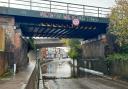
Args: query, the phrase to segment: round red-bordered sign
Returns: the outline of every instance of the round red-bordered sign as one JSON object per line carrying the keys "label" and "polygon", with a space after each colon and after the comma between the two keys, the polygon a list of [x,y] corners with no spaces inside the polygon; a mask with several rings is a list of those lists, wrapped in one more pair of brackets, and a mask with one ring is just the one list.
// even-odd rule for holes
{"label": "round red-bordered sign", "polygon": [[72,23],[74,26],[78,26],[80,23],[79,19],[74,19],[73,18]]}

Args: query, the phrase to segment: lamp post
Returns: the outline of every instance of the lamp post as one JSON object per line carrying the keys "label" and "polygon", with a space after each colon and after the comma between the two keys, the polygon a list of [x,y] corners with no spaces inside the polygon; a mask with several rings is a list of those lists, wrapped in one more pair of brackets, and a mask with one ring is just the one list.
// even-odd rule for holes
{"label": "lamp post", "polygon": [[36,55],[37,67],[37,72],[38,70],[37,74],[38,78],[37,85],[37,89],[39,89],[40,76],[40,64],[39,53],[39,49],[36,49]]}

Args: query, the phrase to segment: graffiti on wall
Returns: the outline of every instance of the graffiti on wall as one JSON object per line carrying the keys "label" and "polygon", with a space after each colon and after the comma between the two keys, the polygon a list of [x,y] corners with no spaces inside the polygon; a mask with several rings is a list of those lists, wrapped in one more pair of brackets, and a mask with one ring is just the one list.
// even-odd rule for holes
{"label": "graffiti on wall", "polygon": [[[40,15],[41,17],[50,18],[60,19],[69,20],[78,19],[82,21],[91,21],[96,22],[100,20],[101,21],[103,20],[101,19],[94,17],[86,16],[78,15],[66,14],[58,13],[50,12],[46,12],[42,11],[41,13],[40,11]],[[103,22],[104,22],[105,21],[103,21]]]}

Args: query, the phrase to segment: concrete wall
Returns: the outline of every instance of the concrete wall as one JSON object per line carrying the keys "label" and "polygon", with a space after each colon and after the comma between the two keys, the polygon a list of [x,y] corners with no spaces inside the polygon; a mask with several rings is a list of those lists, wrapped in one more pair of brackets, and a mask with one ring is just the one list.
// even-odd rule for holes
{"label": "concrete wall", "polygon": [[105,73],[107,73],[107,65],[104,59],[105,59],[105,54],[104,56],[105,51],[104,46],[105,48],[105,44],[103,43],[99,40],[98,41],[94,41],[86,43],[82,45],[83,55],[82,53],[85,65],[86,68],[98,71]]}
{"label": "concrete wall", "polygon": [[37,89],[38,83],[38,70],[37,65],[36,65],[33,71],[27,84],[25,88],[26,89]]}
{"label": "concrete wall", "polygon": [[89,59],[100,58],[104,58],[104,44],[102,42],[98,41],[94,41],[92,42],[86,43],[82,45],[83,55],[84,60],[85,59]]}

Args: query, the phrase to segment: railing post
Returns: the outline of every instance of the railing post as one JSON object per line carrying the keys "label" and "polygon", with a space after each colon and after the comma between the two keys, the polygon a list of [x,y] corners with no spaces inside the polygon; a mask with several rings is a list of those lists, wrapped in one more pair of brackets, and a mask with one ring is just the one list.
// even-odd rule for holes
{"label": "railing post", "polygon": [[69,4],[67,2],[67,14],[69,14]]}
{"label": "railing post", "polygon": [[50,12],[52,11],[51,8],[52,10],[51,5],[51,0],[50,3]]}
{"label": "railing post", "polygon": [[83,5],[83,14],[85,17],[85,5]]}
{"label": "railing post", "polygon": [[10,7],[10,0],[8,0],[8,7]]}
{"label": "railing post", "polygon": [[30,10],[32,10],[32,0],[30,0]]}
{"label": "railing post", "polygon": [[100,13],[99,12],[99,6],[98,9],[98,18]]}
{"label": "railing post", "polygon": [[37,84],[38,88],[36,89],[39,89],[40,83],[40,59],[38,59],[38,86]]}
{"label": "railing post", "polygon": [[36,59],[37,71],[37,89],[39,89],[40,76],[40,64],[39,53],[39,49],[36,49]]}

